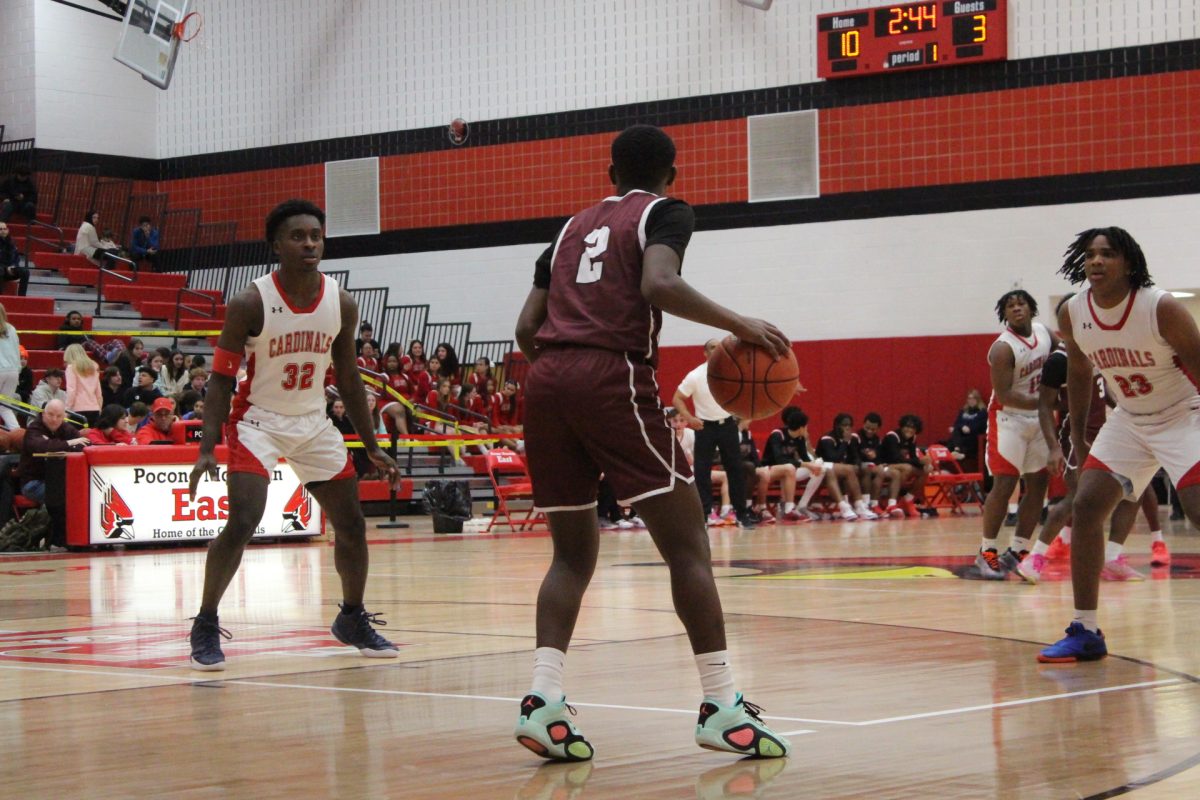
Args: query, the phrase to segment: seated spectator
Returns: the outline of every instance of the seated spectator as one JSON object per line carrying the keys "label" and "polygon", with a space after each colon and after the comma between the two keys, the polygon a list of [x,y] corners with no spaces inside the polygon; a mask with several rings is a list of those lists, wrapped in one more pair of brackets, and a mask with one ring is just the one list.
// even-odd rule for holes
{"label": "seated spectator", "polygon": [[[16,399],[21,367],[21,347],[16,329],[8,320],[6,309],[0,304],[0,394],[7,398]],[[8,430],[18,428],[18,421],[15,413],[6,405],[0,405],[0,420]]]}
{"label": "seated spectator", "polygon": [[0,221],[0,282],[12,280],[18,280],[17,296],[26,296],[31,271],[21,265],[19,251],[12,239],[7,222]]}
{"label": "seated spectator", "polygon": [[189,382],[188,387],[191,391],[195,392],[202,398],[206,397],[208,373],[202,366],[194,366],[189,371]]}
{"label": "seated spectator", "polygon": [[879,453],[882,443],[880,432],[882,425],[882,416],[875,411],[866,413],[862,426],[857,434],[862,470],[860,474],[860,481],[865,495],[869,495],[875,500],[868,504],[870,510],[878,516],[883,516],[885,512],[879,505],[883,489],[884,466],[879,462]]}
{"label": "seated spectator", "polygon": [[334,399],[327,407],[327,415],[333,425],[344,437],[357,435],[353,425],[346,414],[344,402],[340,399]]}
{"label": "seated spectator", "polygon": [[28,350],[23,346],[19,346],[20,364],[20,369],[17,390],[18,395],[23,402],[29,403],[33,391],[34,385],[33,381],[34,375],[32,369],[28,367]]}
{"label": "seated spectator", "polygon": [[89,425],[95,424],[103,404],[99,370],[96,364],[80,344],[72,344],[66,348],[64,355],[65,371],[66,404],[69,409],[84,418]]}
{"label": "seated spectator", "polygon": [[[438,362],[437,376],[449,379],[454,386],[460,385],[462,381],[460,363],[453,347],[448,343],[440,343],[436,348],[434,354]],[[431,364],[434,359],[430,358]]]}
{"label": "seated spectator", "polygon": [[38,194],[36,186],[32,178],[29,165],[17,165],[13,174],[0,183],[0,222],[7,222],[14,213],[25,218],[26,222],[33,222],[36,218],[36,209]]}
{"label": "seated spectator", "polygon": [[475,362],[473,371],[467,377],[466,382],[475,385],[482,393],[487,381],[492,378],[492,366],[490,360],[485,357],[479,357]]}
{"label": "seated spectator", "polygon": [[155,386],[164,397],[175,397],[187,387],[190,381],[190,375],[185,362],[185,355],[176,349],[170,352],[163,367],[159,370]]}
{"label": "seated spectator", "polygon": [[133,385],[137,369],[142,366],[145,353],[145,345],[141,339],[134,337],[129,340],[128,347],[123,351],[117,354],[112,364],[120,370],[122,379],[122,386],[129,387]]}
{"label": "seated spectator", "polygon": [[978,439],[986,433],[988,422],[988,412],[979,390],[972,389],[968,391],[965,404],[958,414],[951,429],[949,438],[944,443],[950,450],[956,460],[970,460],[974,463],[978,457]]}
{"label": "seated spectator", "polygon": [[88,210],[78,230],[74,250],[76,254],[84,255],[94,264],[101,267],[107,255],[119,255],[118,250],[113,248],[104,248],[99,235],[98,227],[100,216],[98,211]]}
{"label": "seated spectator", "polygon": [[47,403],[44,409],[30,421],[24,439],[19,469],[22,495],[39,504],[45,502],[45,458],[34,456],[51,452],[77,452],[87,445],[88,441],[76,426],[66,421],[66,406],[60,399],[53,399]]}
{"label": "seated spectator", "polygon": [[[507,379],[493,403],[491,427],[493,431],[499,434],[515,434],[519,435],[523,433],[523,403],[519,393],[519,383],[513,379]],[[499,446],[519,451],[524,449],[522,440],[501,438]]]}
{"label": "seated spectator", "polygon": [[100,382],[102,401],[102,409],[111,404],[122,405],[122,401],[125,394],[125,388],[120,370],[115,366],[109,366],[103,371]]}
{"label": "seated spectator", "polygon": [[[472,407],[478,398],[478,394],[475,385],[465,384],[458,388],[457,397],[452,407],[459,432],[470,434],[486,435],[490,432],[487,422],[476,417]],[[491,448],[485,444],[469,445],[469,453],[486,454]]]}
{"label": "seated spectator", "polygon": [[413,339],[408,348],[407,354],[412,361],[414,373],[424,373],[427,369],[427,360],[424,351],[424,344],[422,340],[418,339]]}
{"label": "seated spectator", "polygon": [[160,231],[153,226],[150,216],[141,216],[138,221],[138,226],[132,231],[130,252],[135,267],[143,262],[149,264],[151,270],[157,271],[157,258],[160,245]]}
{"label": "seated spectator", "polygon": [[453,410],[454,400],[453,386],[448,378],[440,378],[437,384],[437,388],[430,391],[425,398],[425,405],[447,420],[452,421],[456,418]]}
{"label": "seated spectator", "polygon": [[200,398],[195,401],[190,411],[180,417],[185,421],[196,420],[203,420],[203,415],[205,402],[203,398]]}
{"label": "seated spectator", "polygon": [[85,435],[91,445],[127,445],[134,442],[134,436],[129,432],[125,409],[117,404],[107,404],[101,411],[94,425],[88,428]]}
{"label": "seated spectator", "polygon": [[50,368],[45,371],[43,378],[34,389],[31,395],[30,404],[43,409],[52,400],[58,400],[66,404],[66,393],[63,389],[64,373],[62,369],[56,368]]}
{"label": "seated spectator", "polygon": [[188,364],[190,370],[198,368],[206,368],[206,358],[201,354],[193,354],[189,360]]}
{"label": "seated spectator", "polygon": [[64,351],[72,344],[82,344],[85,350],[89,351],[95,348],[89,335],[84,329],[84,319],[82,313],[76,310],[72,310],[65,315],[59,329],[60,333],[57,335],[55,349]]}
{"label": "seated spectator", "polygon": [[363,355],[362,350],[364,344],[370,344],[373,349],[373,354],[377,357],[382,351],[381,344],[373,337],[373,328],[370,322],[365,321],[360,324],[359,336],[355,343],[357,356]]}
{"label": "seated spectator", "polygon": [[172,426],[176,420],[175,409],[175,402],[169,398],[161,397],[153,401],[150,407],[150,421],[138,430],[135,437],[135,443],[139,445],[147,445],[161,442],[174,443],[174,438],[171,432]]}
{"label": "seated spectator", "polygon": [[[781,504],[779,511],[783,521],[795,523],[810,522],[820,518],[807,509],[821,484],[821,478],[824,474],[824,465],[814,463],[807,450],[806,440],[808,417],[798,408],[789,405],[781,411],[782,427],[775,429],[768,435],[762,456],[763,463],[767,468],[765,480],[760,475],[756,493],[756,508],[766,509],[769,485],[772,480],[779,480]],[[794,502],[796,484],[802,479],[808,481],[799,508]]]}
{"label": "seated spectator", "polygon": [[114,233],[112,229],[106,228],[101,235],[100,244],[101,249],[111,252],[115,250],[114,254],[123,258],[127,258],[128,254],[122,246],[116,242]]}
{"label": "seated spectator", "polygon": [[0,431],[0,528],[13,517],[13,504],[19,478],[15,474],[21,458],[21,451],[13,449],[12,438],[7,431]]}
{"label": "seated spectator", "polygon": [[870,498],[863,493],[859,478],[861,471],[861,459],[857,438],[853,432],[853,419],[851,415],[843,412],[835,416],[832,430],[818,441],[817,454],[832,470],[844,493],[849,499],[858,518],[873,520],[879,517],[869,509]]}
{"label": "seated spectator", "polygon": [[131,433],[135,433],[147,424],[150,412],[149,408],[145,403],[139,402],[135,402],[129,405],[127,420],[127,428]]}
{"label": "seated spectator", "polygon": [[376,358],[376,351],[373,345],[370,341],[365,341],[362,345],[360,353],[356,360],[357,366],[368,371],[378,373],[380,370],[380,364],[378,358]]}
{"label": "seated spectator", "polygon": [[148,408],[157,400],[163,397],[161,393],[156,387],[155,383],[157,376],[154,370],[149,367],[140,367],[136,373],[137,384],[128,389],[124,398],[124,405],[131,408],[134,403],[142,403]]}
{"label": "seated spectator", "polygon": [[885,481],[888,485],[889,497],[886,509],[887,515],[896,518],[917,518],[921,516],[916,506],[914,496],[924,502],[926,477],[932,470],[930,459],[918,451],[915,436],[922,431],[922,422],[917,415],[907,414],[900,418],[897,430],[889,431],[883,438],[879,453],[880,463],[886,465]]}
{"label": "seated spectator", "polygon": [[[385,357],[384,372],[390,389],[406,398],[410,398],[412,390],[411,382],[408,375],[401,366],[401,358],[393,353]],[[384,395],[381,412],[386,422],[390,419],[391,425],[398,434],[404,435],[408,434],[408,411],[406,406],[389,392]],[[368,348],[370,343],[364,343]]]}
{"label": "seated spectator", "polygon": [[199,394],[190,389],[186,389],[179,393],[177,410],[181,419],[188,419],[197,402],[201,402],[201,398]]}
{"label": "seated spectator", "polygon": [[495,378],[490,375],[481,385],[476,383],[477,393],[472,402],[472,410],[475,413],[485,417],[490,421],[492,417],[492,407],[495,402],[498,395]]}

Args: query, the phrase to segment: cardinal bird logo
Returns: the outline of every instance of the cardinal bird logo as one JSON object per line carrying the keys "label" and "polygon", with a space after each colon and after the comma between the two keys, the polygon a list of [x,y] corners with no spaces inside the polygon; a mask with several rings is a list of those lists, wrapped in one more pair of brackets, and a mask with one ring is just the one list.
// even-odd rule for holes
{"label": "cardinal bird logo", "polygon": [[312,499],[302,483],[296,489],[284,507],[282,514],[283,521],[282,532],[287,533],[307,530],[312,514]]}
{"label": "cardinal bird logo", "polygon": [[133,528],[134,518],[132,511],[116,489],[110,485],[105,487],[100,512],[101,527],[106,538],[131,540],[135,537]]}

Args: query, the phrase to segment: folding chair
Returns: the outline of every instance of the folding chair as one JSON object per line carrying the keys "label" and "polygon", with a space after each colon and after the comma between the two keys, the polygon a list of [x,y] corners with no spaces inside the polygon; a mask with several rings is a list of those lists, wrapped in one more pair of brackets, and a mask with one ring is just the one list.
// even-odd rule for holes
{"label": "folding chair", "polygon": [[961,466],[951,453],[948,448],[940,444],[934,444],[928,448],[927,453],[933,463],[934,471],[926,478],[926,505],[936,508],[949,508],[953,514],[964,514],[964,503],[976,503],[982,508],[984,501],[981,490],[984,481],[982,472],[963,472]]}
{"label": "folding chair", "polygon": [[[486,454],[486,466],[496,499],[494,512],[486,531],[490,532],[495,525],[502,520],[514,531],[532,529],[537,526],[547,524],[546,516],[534,508],[531,481],[523,457],[509,448],[494,448]],[[509,505],[512,500],[529,502],[528,508],[515,510],[519,513],[524,510],[525,516],[518,518],[513,516],[513,510]]]}

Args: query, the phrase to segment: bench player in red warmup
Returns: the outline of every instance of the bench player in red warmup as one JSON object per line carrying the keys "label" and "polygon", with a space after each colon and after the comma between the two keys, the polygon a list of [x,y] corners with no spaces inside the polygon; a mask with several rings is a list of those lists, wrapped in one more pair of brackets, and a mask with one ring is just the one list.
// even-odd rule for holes
{"label": "bench player in red warmup", "polygon": [[758,708],[737,693],[726,644],[721,604],[714,581],[704,515],[688,464],[663,416],[655,376],[662,311],[725,330],[782,356],[791,345],[774,325],[734,313],[701,295],[680,278],[682,258],[694,226],[694,215],[687,203],[663,196],[676,175],[674,142],[659,128],[640,124],[623,131],[612,143],[609,173],[616,194],[572,217],[537,262],[533,287],[520,314],[515,338],[531,364],[525,395],[525,443],[536,505],[547,513],[555,553],[537,598],[535,661],[531,691],[523,698],[514,737],[528,749],[547,759],[574,761],[590,760],[594,749],[570,722],[562,684],[565,654],[598,554],[597,486],[602,472],[622,505],[633,505],[670,570],[673,601],[694,652],[704,697],[694,738],[701,747],[766,757],[786,756],[790,744],[761,721]]}
{"label": "bench player in red warmup", "polygon": [[[323,509],[335,531],[335,565],[342,582],[343,602],[331,630],[337,639],[369,657],[397,657],[399,650],[371,627],[385,624],[362,607],[368,568],[368,552],[355,470],[342,437],[325,413],[324,377],[332,359],[339,394],[372,462],[394,480],[396,471],[392,459],[378,448],[361,378],[356,367],[355,340],[358,330],[358,308],[354,299],[318,270],[324,247],[324,212],[309,201],[288,200],[271,211],[266,220],[266,237],[280,261],[279,269],[256,280],[231,300],[214,356],[199,456],[190,476],[189,493],[194,498],[200,478],[220,479],[214,451],[223,422],[229,452],[228,475],[229,519],[208,550],[201,606],[191,630],[191,668],[203,671],[222,671],[226,664],[219,640],[230,635],[219,626],[216,609],[264,512],[271,470],[283,456]],[[247,362],[247,373],[230,408],[230,398],[243,354]]]}
{"label": "bench player in red warmup", "polygon": [[[1059,312],[1059,328],[1068,352],[1067,386],[1072,446],[1081,465],[1073,507],[1074,524],[1071,566],[1075,611],[1065,638],[1039,652],[1038,661],[1052,663],[1098,660],[1107,654],[1106,642],[1097,622],[1099,584],[1105,557],[1104,524],[1122,498],[1136,502],[1161,465],[1176,485],[1184,512],[1195,527],[1200,527],[1200,396],[1188,375],[1200,377],[1200,331],[1185,307],[1168,292],[1154,287],[1142,249],[1128,232],[1116,226],[1084,230],[1067,250],[1060,273],[1074,284],[1087,283],[1088,288],[1073,296]],[[1100,371],[1117,406],[1089,446],[1086,435],[1093,369]]]}

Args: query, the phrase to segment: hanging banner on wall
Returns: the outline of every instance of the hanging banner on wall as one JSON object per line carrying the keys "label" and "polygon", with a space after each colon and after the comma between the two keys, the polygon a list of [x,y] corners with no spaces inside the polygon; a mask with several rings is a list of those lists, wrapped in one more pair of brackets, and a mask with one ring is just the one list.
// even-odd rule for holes
{"label": "hanging banner on wall", "polygon": [[[229,517],[225,468],[221,468],[219,480],[201,479],[195,498],[187,496],[191,464],[152,464],[143,466],[123,465],[91,465],[89,542],[93,544],[111,544],[125,542],[200,541],[216,537]],[[279,463],[272,472],[264,515],[253,537],[301,537],[320,535],[320,508],[286,463]]]}

